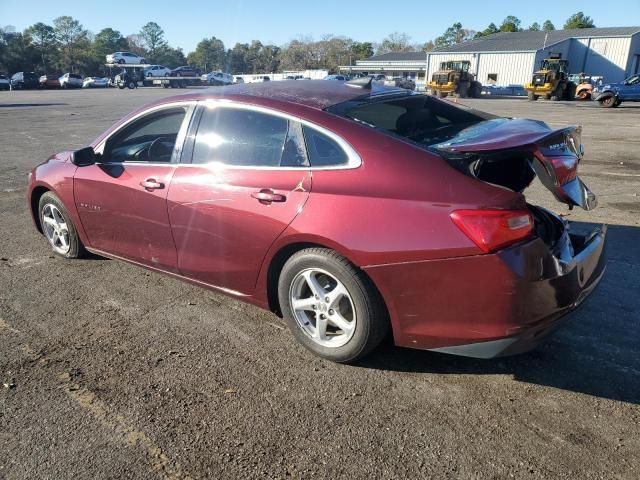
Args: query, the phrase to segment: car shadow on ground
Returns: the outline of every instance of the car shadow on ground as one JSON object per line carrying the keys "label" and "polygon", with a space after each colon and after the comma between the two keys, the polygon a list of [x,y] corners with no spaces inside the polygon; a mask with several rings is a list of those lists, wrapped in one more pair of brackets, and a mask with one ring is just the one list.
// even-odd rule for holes
{"label": "car shadow on ground", "polygon": [[65,106],[69,104],[65,103],[7,103],[9,104],[0,103],[0,108],[13,108],[30,107],[53,106]]}
{"label": "car shadow on ground", "polygon": [[394,347],[389,341],[359,364],[361,367],[403,372],[464,375],[511,375],[516,380],[640,405],[640,248],[640,227],[609,226],[607,252],[608,258],[607,271],[598,288],[584,304],[567,318],[566,322],[536,350],[519,356],[482,360]]}

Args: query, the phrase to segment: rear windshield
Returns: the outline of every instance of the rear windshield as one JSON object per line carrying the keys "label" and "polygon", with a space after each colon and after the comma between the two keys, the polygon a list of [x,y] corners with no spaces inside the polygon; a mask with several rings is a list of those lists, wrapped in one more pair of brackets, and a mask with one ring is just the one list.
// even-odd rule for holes
{"label": "rear windshield", "polygon": [[423,146],[429,146],[448,141],[464,129],[484,120],[495,118],[491,115],[444,101],[438,100],[428,95],[417,94],[379,100],[350,101],[330,107],[329,111],[382,131],[407,139]]}

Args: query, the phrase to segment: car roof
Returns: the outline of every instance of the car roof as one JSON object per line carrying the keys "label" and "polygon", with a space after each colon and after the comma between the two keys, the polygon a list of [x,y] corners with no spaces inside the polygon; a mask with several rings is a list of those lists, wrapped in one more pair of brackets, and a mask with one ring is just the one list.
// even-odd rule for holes
{"label": "car roof", "polygon": [[156,102],[158,104],[174,101],[178,98],[186,100],[201,100],[227,98],[231,100],[240,100],[261,103],[271,100],[314,108],[321,110],[333,105],[358,98],[384,96],[393,94],[404,95],[410,94],[407,90],[395,87],[387,87],[373,84],[371,89],[365,89],[352,86],[345,82],[333,82],[321,80],[311,80],[304,82],[281,82],[247,83],[218,87],[200,92],[173,97]]}

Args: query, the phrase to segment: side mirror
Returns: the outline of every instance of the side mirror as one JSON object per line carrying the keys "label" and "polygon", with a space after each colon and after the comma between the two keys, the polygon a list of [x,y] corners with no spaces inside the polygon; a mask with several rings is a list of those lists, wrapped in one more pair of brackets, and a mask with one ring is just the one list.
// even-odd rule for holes
{"label": "side mirror", "polygon": [[77,166],[80,167],[92,165],[96,163],[96,154],[93,147],[90,146],[74,151],[72,155],[72,163]]}

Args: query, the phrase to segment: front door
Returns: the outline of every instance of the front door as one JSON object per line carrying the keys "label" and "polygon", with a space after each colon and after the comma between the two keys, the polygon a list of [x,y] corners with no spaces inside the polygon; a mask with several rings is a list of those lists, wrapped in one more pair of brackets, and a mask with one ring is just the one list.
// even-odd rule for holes
{"label": "front door", "polygon": [[252,295],[264,257],[269,248],[302,209],[311,189],[311,178],[300,124],[277,114],[238,106],[221,107],[210,105],[204,108],[195,139],[191,164],[179,166],[174,176],[168,196],[169,215],[178,254],[178,267],[183,275],[237,293]]}
{"label": "front door", "polygon": [[95,165],[78,168],[74,177],[74,194],[77,209],[91,248],[165,270],[177,272],[177,257],[168,217],[166,200],[171,180],[176,170],[179,150],[176,146],[184,136],[190,106],[173,106],[155,110],[136,119],[119,130],[96,148],[99,160]]}

